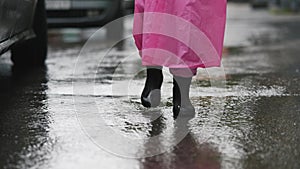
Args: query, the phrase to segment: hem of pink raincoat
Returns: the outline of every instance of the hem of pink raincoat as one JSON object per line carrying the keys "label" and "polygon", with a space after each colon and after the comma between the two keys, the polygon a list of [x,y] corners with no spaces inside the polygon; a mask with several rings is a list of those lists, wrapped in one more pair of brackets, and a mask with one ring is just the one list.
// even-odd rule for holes
{"label": "hem of pink raincoat", "polygon": [[157,64],[150,63],[143,61],[142,61],[142,65],[145,66],[161,66],[171,68],[187,68],[191,69],[204,68],[221,67],[221,63],[209,62],[208,62],[204,64],[203,63],[192,65],[187,66],[175,65],[159,64],[161,65]]}

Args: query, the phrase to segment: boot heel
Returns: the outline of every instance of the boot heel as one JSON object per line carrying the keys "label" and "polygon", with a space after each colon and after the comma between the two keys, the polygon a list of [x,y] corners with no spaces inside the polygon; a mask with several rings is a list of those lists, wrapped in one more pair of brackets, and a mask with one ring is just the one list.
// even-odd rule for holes
{"label": "boot heel", "polygon": [[191,105],[186,107],[174,106],[173,109],[173,116],[176,120],[179,116],[179,118],[194,118],[195,116],[195,108]]}
{"label": "boot heel", "polygon": [[155,89],[151,91],[150,91],[149,95],[146,97],[141,97],[142,105],[145,107],[155,107],[159,106],[161,98],[161,93],[160,89]]}

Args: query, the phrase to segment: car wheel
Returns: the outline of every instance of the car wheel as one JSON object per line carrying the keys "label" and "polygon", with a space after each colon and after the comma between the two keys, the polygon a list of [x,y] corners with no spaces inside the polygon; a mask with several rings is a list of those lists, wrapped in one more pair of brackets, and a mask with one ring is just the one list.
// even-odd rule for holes
{"label": "car wheel", "polygon": [[[119,19],[117,21],[113,21],[109,23],[106,27],[106,37],[109,42],[112,41],[119,40],[123,40],[125,29],[124,25],[124,21],[123,17],[121,20],[120,18],[124,16],[124,12],[122,6],[122,1],[119,1],[118,10],[118,11],[115,16],[115,19]],[[119,42],[116,46],[118,49],[122,49],[124,45],[124,43],[123,42]]]}
{"label": "car wheel", "polygon": [[124,34],[124,19],[119,19],[121,20],[111,22],[107,27],[107,29],[106,36],[108,40],[121,40],[123,38]]}
{"label": "car wheel", "polygon": [[124,27],[124,20],[122,19],[115,22],[110,23],[107,27],[106,37],[108,42],[111,43],[109,42],[120,41],[116,44],[114,44],[117,49],[119,50],[123,50],[124,46],[124,40],[123,42],[125,28]]}
{"label": "car wheel", "polygon": [[22,43],[18,44],[12,48],[11,53],[11,59],[14,64],[14,66],[21,67],[37,67],[44,66],[47,54],[47,23],[46,19],[45,0],[38,0],[34,16],[33,25],[33,30],[36,36],[34,38],[27,40]]}

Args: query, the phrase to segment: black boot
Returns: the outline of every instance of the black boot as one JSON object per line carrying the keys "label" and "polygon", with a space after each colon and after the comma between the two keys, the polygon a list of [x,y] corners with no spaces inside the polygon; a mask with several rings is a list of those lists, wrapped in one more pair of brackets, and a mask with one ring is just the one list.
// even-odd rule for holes
{"label": "black boot", "polygon": [[176,76],[174,76],[173,79],[173,117],[176,119],[178,116],[183,117],[193,118],[195,115],[195,109],[191,103],[191,102],[189,98],[189,92],[192,78],[188,78]]}
{"label": "black boot", "polygon": [[160,103],[161,98],[161,94],[160,90],[163,80],[163,74],[161,69],[163,69],[160,67],[148,67],[147,70],[147,76],[145,86],[142,93],[141,98],[142,105],[145,107],[155,107],[159,105]]}

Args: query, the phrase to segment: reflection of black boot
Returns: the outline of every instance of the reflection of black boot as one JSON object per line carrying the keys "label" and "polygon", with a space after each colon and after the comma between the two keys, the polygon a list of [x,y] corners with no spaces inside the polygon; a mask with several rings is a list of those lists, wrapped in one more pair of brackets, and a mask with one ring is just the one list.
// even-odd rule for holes
{"label": "reflection of black boot", "polygon": [[163,80],[163,74],[161,68],[147,68],[147,77],[144,89],[141,96],[141,101],[143,106],[146,107],[155,107],[159,105],[160,103],[161,98],[161,94],[160,90]]}
{"label": "reflection of black boot", "polygon": [[173,114],[174,118],[177,118],[180,114],[180,117],[188,117],[193,118],[195,115],[195,109],[191,103],[189,97],[189,91],[191,83],[192,78],[187,78],[176,76],[174,76],[173,81]]}

